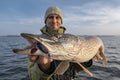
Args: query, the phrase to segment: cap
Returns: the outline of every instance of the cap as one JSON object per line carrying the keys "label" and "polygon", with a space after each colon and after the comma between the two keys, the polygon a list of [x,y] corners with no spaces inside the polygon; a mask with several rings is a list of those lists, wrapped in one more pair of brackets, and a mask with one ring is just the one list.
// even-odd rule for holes
{"label": "cap", "polygon": [[60,9],[57,7],[55,6],[51,6],[53,7],[49,7],[46,11],[45,16],[44,20],[45,18],[45,24],[46,22],[47,17],[51,14],[56,14],[60,16],[62,22],[63,20],[62,13]]}

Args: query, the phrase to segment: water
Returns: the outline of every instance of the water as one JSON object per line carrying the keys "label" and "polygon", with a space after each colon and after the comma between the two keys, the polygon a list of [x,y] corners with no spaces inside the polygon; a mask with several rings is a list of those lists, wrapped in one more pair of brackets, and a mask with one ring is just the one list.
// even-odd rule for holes
{"label": "water", "polygon": [[[27,72],[27,59],[28,61],[27,55],[18,55],[12,52],[12,49],[15,48],[22,48],[28,45],[27,41],[21,37],[0,37],[0,80],[27,80],[28,73]],[[94,62],[92,67],[88,69],[93,73],[94,77],[91,77],[87,75],[84,71],[79,72],[76,77],[76,80],[120,80],[120,36],[102,36],[101,38],[103,41],[105,45],[105,53],[109,61],[107,62],[105,67],[103,67],[101,62]]]}
{"label": "water", "polygon": [[0,80],[22,80],[26,79],[27,73],[27,55],[18,55],[13,53],[12,50],[14,48],[21,48],[28,44],[23,38],[19,37],[0,37]]}

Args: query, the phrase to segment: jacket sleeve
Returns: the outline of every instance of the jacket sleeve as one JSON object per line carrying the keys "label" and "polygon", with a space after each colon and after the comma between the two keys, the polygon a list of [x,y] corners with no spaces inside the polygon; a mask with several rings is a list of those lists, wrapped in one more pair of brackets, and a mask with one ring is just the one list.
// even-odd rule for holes
{"label": "jacket sleeve", "polygon": [[53,73],[55,68],[53,66],[55,65],[52,63],[50,68],[48,70],[44,71],[42,71],[39,67],[37,63],[31,62],[29,59],[28,64],[28,72],[30,80],[48,80],[48,77],[49,79],[52,75],[52,73]]}

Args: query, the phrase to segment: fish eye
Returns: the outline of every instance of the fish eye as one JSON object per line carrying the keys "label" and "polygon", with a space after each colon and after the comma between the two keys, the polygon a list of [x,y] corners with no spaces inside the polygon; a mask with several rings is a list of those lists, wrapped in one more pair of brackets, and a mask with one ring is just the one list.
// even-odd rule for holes
{"label": "fish eye", "polygon": [[37,47],[44,53],[48,53],[48,49],[42,44],[38,42],[37,43]]}

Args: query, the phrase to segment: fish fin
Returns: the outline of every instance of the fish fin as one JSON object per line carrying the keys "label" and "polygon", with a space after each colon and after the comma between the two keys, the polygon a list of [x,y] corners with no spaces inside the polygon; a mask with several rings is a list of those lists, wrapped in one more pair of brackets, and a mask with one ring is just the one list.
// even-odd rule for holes
{"label": "fish fin", "polygon": [[93,77],[93,74],[86,68],[84,66],[78,62],[77,63],[86,73],[92,77]]}
{"label": "fish fin", "polygon": [[107,59],[105,55],[104,56],[104,52],[102,48],[98,49],[100,50],[100,53],[99,54],[102,59],[103,63],[103,66],[105,66],[105,64],[107,61]]}
{"label": "fish fin", "polygon": [[30,52],[30,48],[32,47],[29,46],[23,49],[13,49],[13,52],[17,54],[29,54]]}
{"label": "fish fin", "polygon": [[64,61],[60,62],[60,63],[55,70],[54,73],[55,74],[61,75],[65,73],[65,72],[68,68],[70,64],[69,63],[68,61]]}
{"label": "fish fin", "polygon": [[102,60],[102,58],[98,52],[94,57],[93,59],[96,61],[101,60]]}
{"label": "fish fin", "polygon": [[107,59],[103,53],[99,54],[101,55],[103,63],[103,66],[105,66],[105,64],[108,60]]}
{"label": "fish fin", "polygon": [[96,56],[93,57],[94,61],[98,61],[98,57]]}

